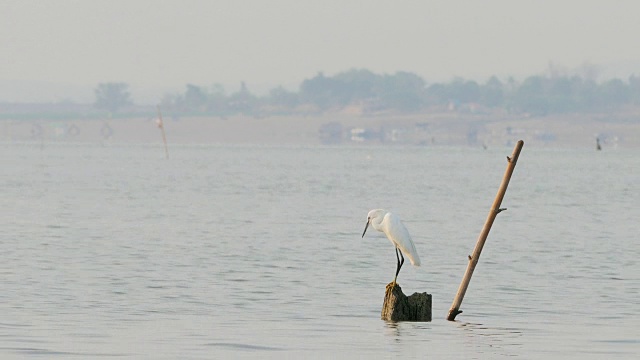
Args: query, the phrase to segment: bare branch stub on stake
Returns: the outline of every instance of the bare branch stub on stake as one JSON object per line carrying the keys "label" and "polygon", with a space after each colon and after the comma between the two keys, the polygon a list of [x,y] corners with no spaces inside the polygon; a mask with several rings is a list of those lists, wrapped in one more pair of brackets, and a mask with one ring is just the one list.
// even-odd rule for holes
{"label": "bare branch stub on stake", "polygon": [[497,215],[501,212],[506,210],[506,208],[499,208],[503,199],[518,158],[524,144],[523,140],[519,140],[515,147],[512,155],[507,157],[508,164],[499,189],[493,204],[490,210],[484,226],[481,232],[472,255],[468,255],[469,262],[461,283],[454,299],[448,315],[447,320],[453,321],[458,314],[463,313],[459,309],[469,284],[472,275],[478,262],[482,249],[487,238],[492,225]]}

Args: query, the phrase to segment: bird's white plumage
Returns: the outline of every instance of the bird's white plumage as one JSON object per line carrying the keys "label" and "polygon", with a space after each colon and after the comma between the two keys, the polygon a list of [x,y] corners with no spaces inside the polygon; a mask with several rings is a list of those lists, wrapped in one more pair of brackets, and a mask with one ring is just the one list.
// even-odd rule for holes
{"label": "bird's white plumage", "polygon": [[368,214],[368,220],[375,230],[383,232],[394,246],[398,248],[408,258],[413,266],[420,266],[420,260],[414,244],[410,235],[407,229],[402,222],[399,217],[392,213],[382,209],[373,209]]}

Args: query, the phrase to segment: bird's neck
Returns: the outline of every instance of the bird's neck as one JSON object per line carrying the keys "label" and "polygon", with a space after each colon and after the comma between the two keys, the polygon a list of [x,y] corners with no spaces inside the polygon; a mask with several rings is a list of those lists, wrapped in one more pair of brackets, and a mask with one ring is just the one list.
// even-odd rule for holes
{"label": "bird's neck", "polygon": [[378,231],[383,231],[382,224],[382,219],[378,220],[377,218],[371,220],[371,224],[374,229]]}

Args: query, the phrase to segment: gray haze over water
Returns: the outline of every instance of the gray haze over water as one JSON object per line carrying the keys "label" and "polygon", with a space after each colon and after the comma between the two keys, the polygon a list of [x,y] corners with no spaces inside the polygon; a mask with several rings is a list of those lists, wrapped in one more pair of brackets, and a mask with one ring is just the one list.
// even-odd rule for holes
{"label": "gray haze over water", "polygon": [[0,70],[0,101],[21,102],[73,100],[83,102],[94,101],[93,90],[98,83],[123,81],[130,84],[134,100],[139,103],[157,104],[164,93],[182,91],[187,83],[205,86],[221,83],[229,92],[238,91],[241,81],[246,81],[252,91],[262,94],[279,85],[295,89],[301,81],[322,71],[330,75],[353,68],[365,68],[377,73],[414,72],[429,82],[447,81],[456,76],[483,81],[493,75],[523,77],[544,72],[552,62],[556,69],[581,73],[585,64],[594,65],[601,76],[626,78],[639,69],[640,47],[636,46],[640,25],[637,20],[640,4],[636,1],[512,1],[506,0],[474,1],[296,1],[292,0],[260,1],[99,1],[60,0],[54,2],[6,0],[0,6],[0,50],[3,60]]}
{"label": "gray haze over water", "polygon": [[[596,151],[524,148],[502,206],[509,208],[496,219],[456,323],[444,320],[506,166],[512,148],[396,147],[175,145],[166,161],[161,146],[15,142],[1,144],[3,202],[0,241],[0,357],[4,359],[32,358],[86,358],[167,359],[334,357],[341,358],[531,358],[570,359],[635,358],[640,352],[638,321],[640,286],[640,248],[638,241],[640,158],[638,150]],[[398,280],[406,293],[427,291],[434,296],[433,322],[388,324],[379,319],[385,285],[394,278],[395,251],[382,234],[374,232],[361,239],[368,209],[379,207],[389,208],[404,219],[424,265],[417,269],[405,263]]]}

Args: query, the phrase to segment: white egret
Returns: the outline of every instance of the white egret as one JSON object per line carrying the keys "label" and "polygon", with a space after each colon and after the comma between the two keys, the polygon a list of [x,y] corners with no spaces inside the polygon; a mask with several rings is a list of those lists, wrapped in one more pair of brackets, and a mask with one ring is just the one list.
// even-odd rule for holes
{"label": "white egret", "polygon": [[396,274],[393,282],[395,287],[398,274],[404,262],[404,258],[403,254],[407,256],[413,266],[420,266],[420,260],[410,234],[398,216],[392,213],[382,209],[373,209],[368,214],[367,223],[362,235],[363,238],[370,224],[376,230],[384,233],[394,246],[396,248],[397,266]]}

